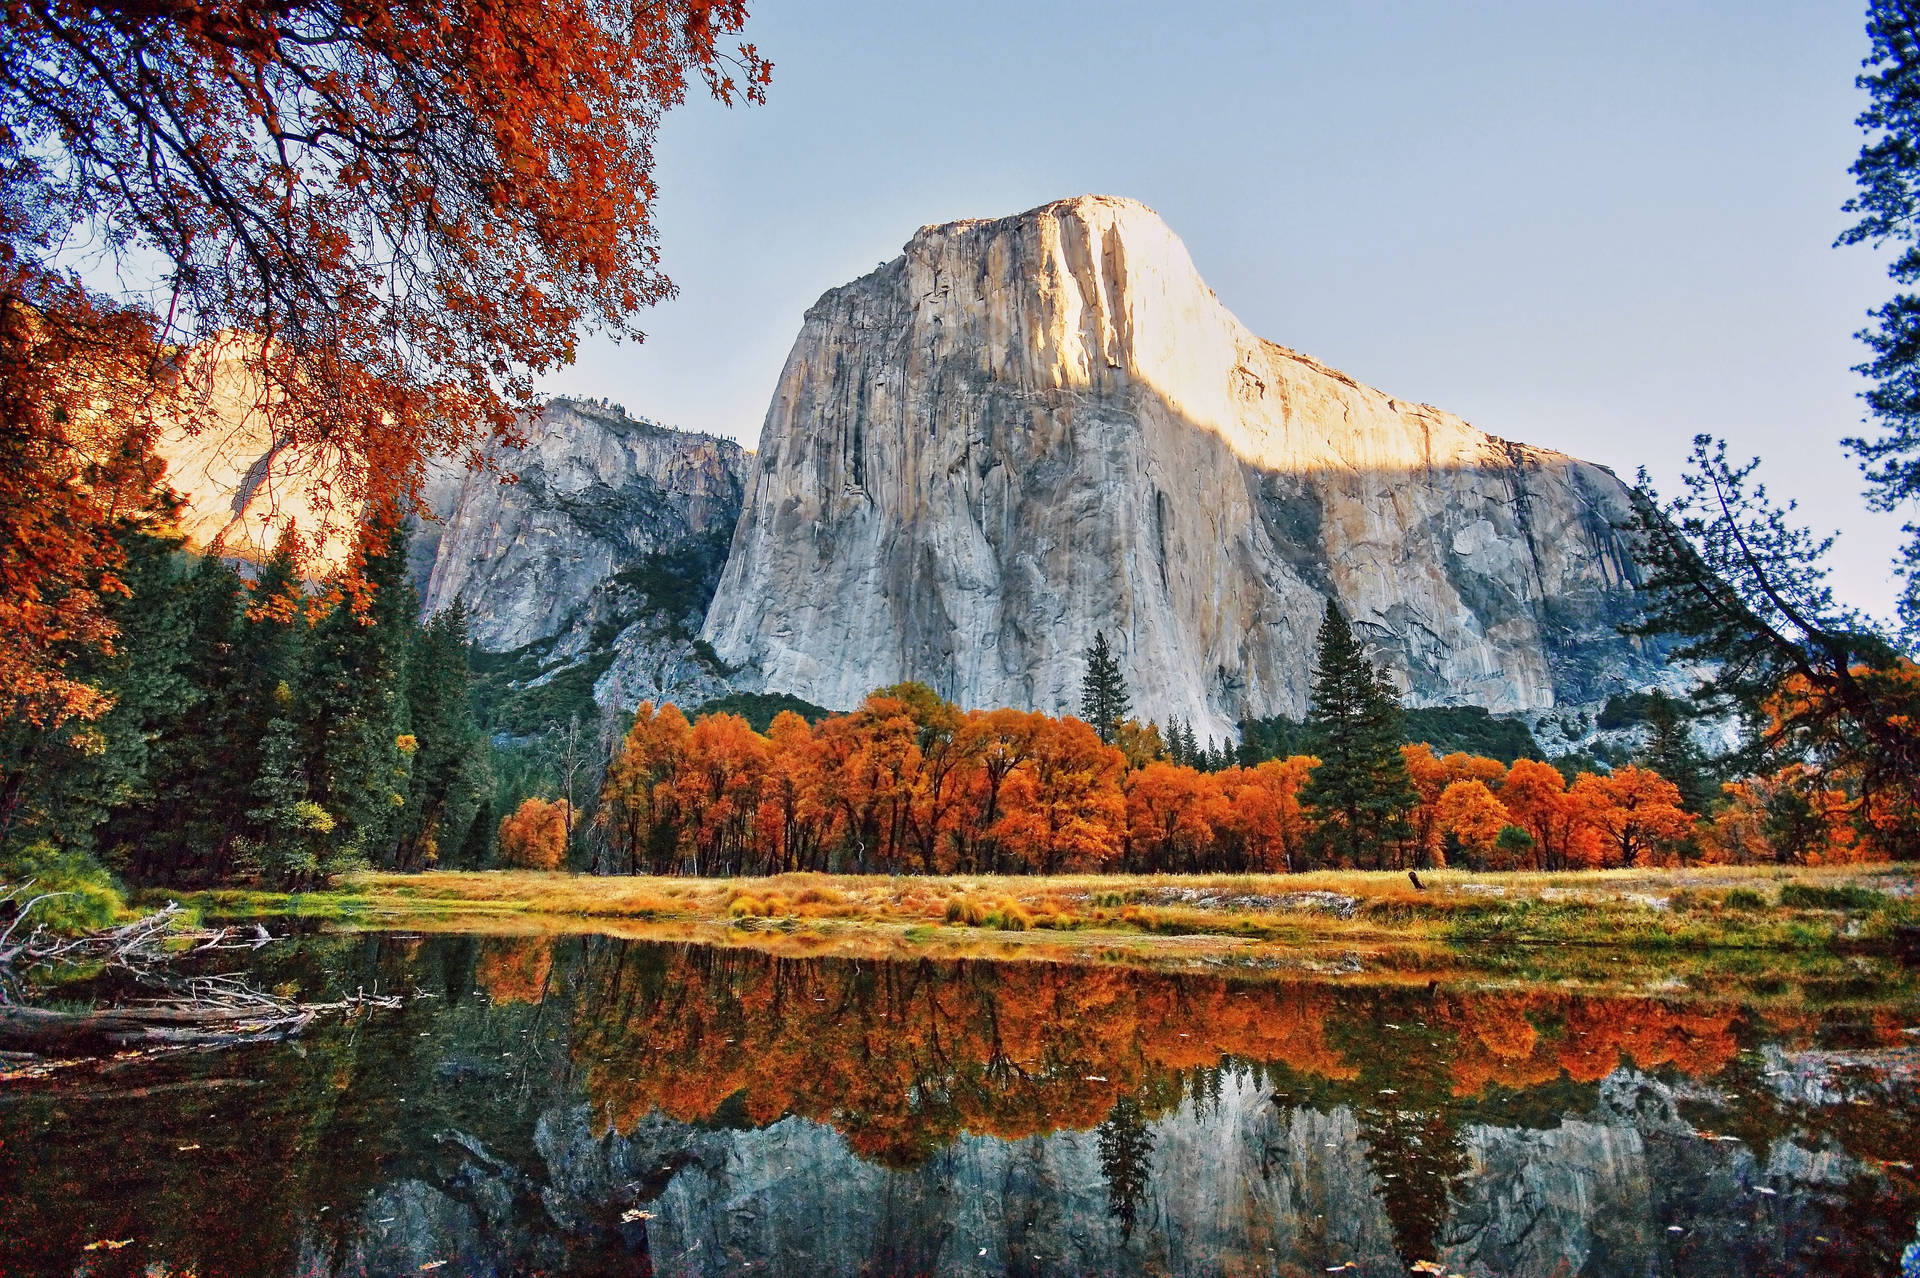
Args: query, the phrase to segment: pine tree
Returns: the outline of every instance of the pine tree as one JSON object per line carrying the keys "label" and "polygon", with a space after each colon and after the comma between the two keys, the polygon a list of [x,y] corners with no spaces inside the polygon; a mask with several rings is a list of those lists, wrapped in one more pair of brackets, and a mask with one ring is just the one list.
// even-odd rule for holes
{"label": "pine tree", "polygon": [[314,627],[304,647],[296,711],[311,798],[335,819],[329,847],[335,860],[361,858],[383,866],[392,865],[400,811],[406,807],[414,742],[408,724],[405,679],[414,596],[405,574],[405,528],[396,528],[384,545],[365,554],[363,573],[372,593],[362,615],[342,600]]}
{"label": "pine tree", "polygon": [[124,873],[134,882],[204,883],[217,881],[228,871],[233,838],[244,829],[246,797],[258,768],[260,733],[251,725],[260,696],[252,670],[242,665],[237,643],[243,627],[238,574],[217,556],[200,557],[184,589],[188,632],[182,672],[190,687],[170,725],[154,742],[149,801],[120,807],[111,820],[109,838],[128,847]]}
{"label": "pine tree", "polygon": [[1364,868],[1384,867],[1388,849],[1406,836],[1407,814],[1417,802],[1399,749],[1401,736],[1397,695],[1360,648],[1338,606],[1330,601],[1320,631],[1307,725],[1312,752],[1320,759],[1301,791],[1301,802],[1315,815],[1314,853],[1329,863]]}
{"label": "pine tree", "polygon": [[126,561],[116,574],[128,592],[107,610],[120,632],[111,653],[87,652],[69,664],[68,674],[109,693],[113,707],[97,720],[46,732],[21,721],[0,725],[0,851],[42,841],[70,853],[99,856],[111,868],[119,869],[129,850],[126,839],[105,826],[117,808],[151,803],[154,748],[189,711],[195,692],[185,672],[190,631],[185,574],[179,537],[131,529],[119,534]]}
{"label": "pine tree", "polygon": [[337,823],[327,810],[311,799],[295,726],[284,716],[293,706],[293,693],[282,683],[271,701],[280,714],[270,720],[260,745],[261,768],[249,792],[256,805],[246,813],[259,837],[242,842],[241,861],[271,886],[292,892],[323,884],[328,874],[347,863],[329,843]]}
{"label": "pine tree", "polygon": [[[1878,510],[1899,510],[1920,497],[1920,297],[1909,290],[1920,281],[1920,117],[1913,105],[1920,97],[1920,4],[1912,0],[1870,0],[1867,18],[1870,52],[1857,85],[1869,92],[1868,106],[1856,122],[1870,136],[1851,169],[1859,191],[1843,208],[1861,219],[1840,236],[1839,244],[1899,245],[1901,249],[1886,269],[1901,291],[1868,314],[1874,325],[1858,334],[1872,357],[1855,369],[1874,383],[1863,397],[1880,435],[1845,440],[1867,474],[1869,505]],[[1901,600],[1901,613],[1910,630],[1920,633],[1920,522],[1909,522],[1899,567],[1907,585]]]}
{"label": "pine tree", "polygon": [[1080,713],[1082,719],[1094,729],[1104,743],[1112,744],[1119,724],[1131,714],[1131,700],[1117,660],[1102,631],[1098,633],[1089,655],[1087,671],[1083,679]]}
{"label": "pine tree", "polygon": [[473,714],[465,607],[457,601],[452,608],[437,614],[414,635],[407,666],[408,717],[417,746],[413,759],[409,800],[399,815],[394,861],[399,869],[418,869],[457,857],[478,811],[489,802],[491,789],[486,743]]}
{"label": "pine tree", "polygon": [[1680,791],[1684,808],[1695,815],[1707,815],[1714,798],[1715,790],[1707,774],[1707,764],[1694,739],[1682,706],[1664,693],[1656,690],[1649,698],[1646,716],[1652,735],[1638,758],[1639,763],[1674,783]]}

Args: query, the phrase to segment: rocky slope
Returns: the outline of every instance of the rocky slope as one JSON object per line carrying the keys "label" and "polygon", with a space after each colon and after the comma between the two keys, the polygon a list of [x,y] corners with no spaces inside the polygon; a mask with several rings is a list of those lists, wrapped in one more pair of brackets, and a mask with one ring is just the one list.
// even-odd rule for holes
{"label": "rocky slope", "polygon": [[726,691],[725,672],[695,640],[741,504],[748,455],[733,441],[660,427],[603,404],[557,398],[529,425],[527,445],[497,458],[511,482],[481,471],[466,475],[439,535],[421,606],[429,614],[461,601],[479,647],[497,653],[523,650],[532,680],[588,662],[600,702],[630,707],[642,699],[674,699],[691,706]]}
{"label": "rocky slope", "polygon": [[1004,219],[923,227],[898,260],[824,296],[808,313],[769,408],[731,555],[702,632],[725,661],[759,668],[767,688],[845,707],[879,684],[918,678],[963,705],[1071,709],[1095,630],[1115,640],[1142,715],[1189,717],[1200,731],[1223,732],[1243,716],[1304,712],[1313,643],[1327,599],[1338,600],[1414,704],[1474,704],[1512,712],[1591,702],[1654,678],[1655,665],[1613,631],[1628,606],[1636,567],[1614,524],[1628,512],[1628,490],[1607,470],[1557,453],[1496,439],[1437,409],[1398,400],[1246,330],[1199,279],[1182,244],[1151,210],[1128,200],[1088,195]]}

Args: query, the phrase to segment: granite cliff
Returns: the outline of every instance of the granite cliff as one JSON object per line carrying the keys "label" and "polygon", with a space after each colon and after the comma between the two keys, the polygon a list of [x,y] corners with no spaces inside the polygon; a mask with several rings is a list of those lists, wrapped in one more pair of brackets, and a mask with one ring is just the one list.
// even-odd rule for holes
{"label": "granite cliff", "polygon": [[695,640],[740,508],[748,455],[730,440],[661,427],[604,404],[557,398],[526,426],[527,444],[496,457],[502,476],[477,470],[466,475],[437,536],[433,565],[423,590],[422,610],[428,614],[461,602],[476,643],[492,653],[524,652],[530,679],[585,664],[592,673],[600,702],[630,707],[642,699],[673,699],[692,707],[727,690],[724,671]]}
{"label": "granite cliff", "polygon": [[1497,439],[1436,408],[1401,401],[1246,330],[1200,280],[1182,244],[1152,211],[1129,200],[1087,195],[1003,219],[923,227],[894,262],[826,295],[808,312],[767,414],[731,553],[702,632],[723,660],[758,670],[766,688],[845,707],[876,686],[916,678],[963,705],[1071,710],[1095,630],[1115,641],[1140,714],[1222,733],[1241,717],[1305,711],[1314,639],[1328,599],[1337,600],[1414,705],[1471,704],[1512,712],[1588,703],[1655,678],[1656,664],[1617,634],[1637,572],[1616,523],[1629,512],[1629,490],[1609,471],[1558,453]]}

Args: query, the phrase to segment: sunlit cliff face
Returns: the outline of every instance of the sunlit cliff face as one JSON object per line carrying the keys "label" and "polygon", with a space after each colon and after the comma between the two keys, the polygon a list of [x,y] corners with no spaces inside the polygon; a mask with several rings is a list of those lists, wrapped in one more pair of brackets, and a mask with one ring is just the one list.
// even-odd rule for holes
{"label": "sunlit cliff face", "polygon": [[344,496],[365,487],[356,477],[359,460],[337,448],[314,444],[294,445],[276,435],[275,416],[284,411],[285,391],[267,386],[249,363],[258,345],[254,338],[228,333],[182,353],[178,367],[178,401],[156,447],[166,466],[164,482],[186,500],[179,523],[190,547],[253,562],[263,562],[290,531],[302,542],[307,570],[318,575],[342,566],[351,551],[360,513]]}
{"label": "sunlit cliff face", "polygon": [[1628,513],[1627,490],[1608,472],[1558,454],[1495,440],[1443,411],[1401,402],[1246,331],[1199,279],[1181,243],[1151,211],[1131,201],[1089,195],[1007,218],[923,228],[898,261],[823,297],[810,312],[773,397],[728,571],[704,631],[725,659],[758,664],[770,687],[842,707],[876,686],[917,678],[962,704],[1068,710],[1096,629],[1116,637],[1139,710],[1160,720],[1176,714],[1221,733],[1241,716],[1303,710],[1310,652],[1327,597],[1337,598],[1415,702],[1529,709],[1594,696],[1596,679],[1632,680],[1636,659],[1612,630],[1635,573],[1614,523]]}

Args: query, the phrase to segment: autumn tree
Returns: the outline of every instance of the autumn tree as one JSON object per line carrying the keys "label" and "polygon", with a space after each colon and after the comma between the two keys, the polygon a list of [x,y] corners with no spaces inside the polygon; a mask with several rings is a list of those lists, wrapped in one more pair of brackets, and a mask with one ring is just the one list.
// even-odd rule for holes
{"label": "autumn tree", "polygon": [[1654,773],[1627,765],[1607,775],[1582,774],[1567,794],[1579,821],[1598,835],[1607,849],[1607,859],[1619,867],[1650,863],[1654,856],[1674,847],[1689,835],[1695,821],[1682,809],[1679,788]]}
{"label": "autumn tree", "polygon": [[1318,824],[1312,846],[1317,857],[1336,864],[1377,868],[1384,864],[1388,848],[1405,836],[1406,815],[1416,802],[1400,751],[1399,700],[1353,637],[1349,624],[1337,605],[1329,601],[1320,632],[1307,722],[1313,753],[1319,760],[1300,796]]}
{"label": "autumn tree", "polygon": [[1500,791],[1500,798],[1514,823],[1527,832],[1532,841],[1531,855],[1537,858],[1540,869],[1559,870],[1568,868],[1569,848],[1577,817],[1567,798],[1565,777],[1551,764],[1519,758],[1511,767]]}
{"label": "autumn tree", "polygon": [[609,833],[609,849],[617,860],[609,869],[623,867],[629,873],[668,871],[679,847],[679,818],[673,783],[678,774],[691,729],[681,712],[671,704],[656,708],[652,702],[641,703],[622,745],[608,765],[598,817]]}
{"label": "autumn tree", "polygon": [[1089,725],[1072,718],[1048,720],[1036,735],[1028,762],[1007,778],[1002,797],[1003,814],[991,832],[1004,848],[1029,869],[1052,874],[1070,864],[1098,868],[1118,855],[1126,805],[1118,784],[1126,769],[1124,756],[1099,740]]}
{"label": "autumn tree", "polygon": [[1489,868],[1489,859],[1503,832],[1512,823],[1508,810],[1484,783],[1478,780],[1457,780],[1446,786],[1437,803],[1437,820],[1440,828],[1466,856],[1468,865],[1476,870]]}
{"label": "autumn tree", "polygon": [[502,821],[498,835],[498,849],[502,864],[515,868],[550,871],[560,868],[564,860],[568,839],[569,822],[566,800],[552,801],[530,795]]}
{"label": "autumn tree", "polygon": [[[342,462],[332,517],[349,525],[366,513],[391,524],[413,508],[428,456],[463,457],[492,438],[510,438],[540,374],[570,362],[583,325],[633,336],[632,312],[673,292],[660,269],[654,226],[653,142],[660,118],[697,82],[722,102],[763,98],[770,66],[748,45],[726,48],[747,19],[743,0],[561,0],[536,6],[488,3],[455,16],[425,0],[342,5],[329,0],[177,0],[105,10],[54,0],[29,0],[0,14],[0,495],[0,717],[51,722],[103,712],[102,696],[64,673],[74,653],[113,641],[99,602],[117,593],[122,522],[140,517],[155,474],[151,445],[162,421],[202,424],[183,348],[225,332],[241,332],[270,434],[292,455],[310,446]],[[158,306],[121,305],[88,292],[60,258],[77,241],[100,246]]]}

